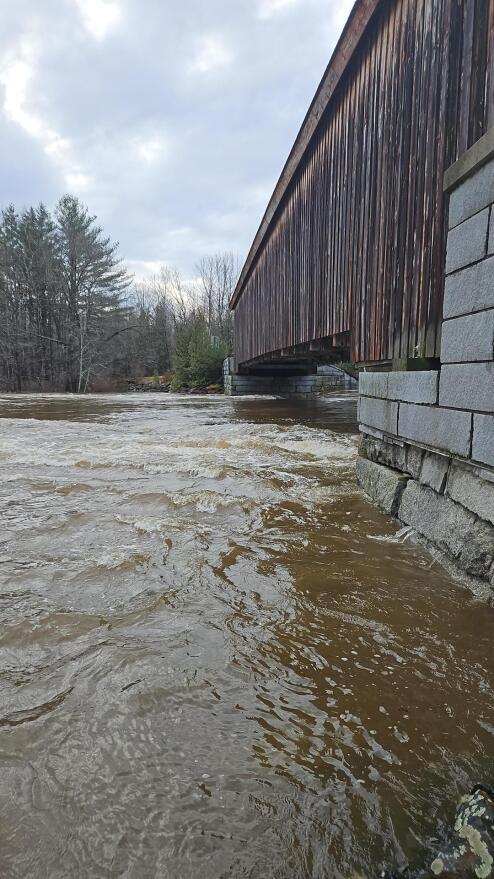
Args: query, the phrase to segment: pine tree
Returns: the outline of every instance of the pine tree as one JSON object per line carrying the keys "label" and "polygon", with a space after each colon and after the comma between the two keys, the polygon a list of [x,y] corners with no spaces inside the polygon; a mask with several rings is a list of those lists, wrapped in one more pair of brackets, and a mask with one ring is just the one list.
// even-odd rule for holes
{"label": "pine tree", "polygon": [[66,195],[59,202],[56,209],[56,231],[57,253],[62,291],[66,302],[69,324],[68,328],[67,367],[68,389],[79,392],[87,389],[92,371],[97,362],[101,346],[107,334],[110,321],[120,311],[122,295],[131,281],[117,254],[118,244],[103,236],[103,229],[96,224],[96,219],[74,196]]}

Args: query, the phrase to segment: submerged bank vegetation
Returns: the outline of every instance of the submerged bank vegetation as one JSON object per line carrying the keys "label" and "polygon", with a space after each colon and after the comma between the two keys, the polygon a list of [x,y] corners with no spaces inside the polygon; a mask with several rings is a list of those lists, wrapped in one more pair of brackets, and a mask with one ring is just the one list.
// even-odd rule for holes
{"label": "submerged bank vegetation", "polygon": [[51,214],[43,204],[20,211],[9,205],[0,215],[0,391],[59,391],[80,392],[122,389],[128,380],[138,380],[143,376],[169,374],[173,390],[192,388],[221,380],[221,363],[231,347],[231,318],[228,305],[239,272],[234,254],[222,253],[200,259],[195,278],[187,282],[174,267],[165,266],[150,280],[136,281],[127,271],[118,253],[118,245],[105,235],[97,220],[77,198],[66,194]]}

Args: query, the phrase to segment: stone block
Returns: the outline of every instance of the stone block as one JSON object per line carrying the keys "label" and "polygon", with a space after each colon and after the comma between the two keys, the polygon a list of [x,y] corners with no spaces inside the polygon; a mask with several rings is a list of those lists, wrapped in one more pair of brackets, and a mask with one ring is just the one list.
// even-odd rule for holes
{"label": "stone block", "polygon": [[420,483],[430,487],[439,493],[443,493],[446,483],[446,479],[448,472],[450,461],[449,457],[432,453],[426,452],[424,458],[419,479]]}
{"label": "stone block", "polygon": [[388,395],[389,399],[415,403],[432,404],[437,403],[438,387],[438,371],[413,371],[411,372],[390,372],[388,382]]}
{"label": "stone block", "polygon": [[463,456],[468,457],[470,453],[471,421],[473,416],[467,412],[457,412],[437,407],[429,407],[403,403],[400,408],[398,431],[399,436],[408,439]]}
{"label": "stone block", "polygon": [[494,411],[494,362],[486,363],[447,364],[442,367],[440,378],[440,385],[439,400],[440,406],[444,406],[467,410],[478,410],[491,413]]}
{"label": "stone block", "polygon": [[398,403],[374,398],[362,397],[360,404],[360,411],[359,418],[362,423],[391,434],[397,434],[398,407]]}
{"label": "stone block", "polygon": [[450,273],[481,259],[486,255],[490,208],[486,208],[463,222],[449,232],[447,242],[446,273]]}
{"label": "stone block", "polygon": [[443,310],[443,319],[447,319],[464,314],[468,314],[494,307],[494,256],[446,277]]}
{"label": "stone block", "polygon": [[361,456],[371,461],[385,465],[401,471],[406,471],[406,450],[403,445],[367,436],[362,436],[360,442],[359,452]]}
{"label": "stone block", "polygon": [[359,425],[360,432],[367,436],[371,436],[378,439],[382,441],[389,439],[389,437],[379,430],[377,430],[367,425]]}
{"label": "stone block", "polygon": [[441,363],[483,361],[492,360],[494,356],[494,308],[489,310],[444,321],[442,327],[441,350]]}
{"label": "stone block", "polygon": [[[494,524],[494,482],[480,478],[474,472],[472,468],[462,467],[461,465],[453,464],[448,474],[446,492],[451,498],[481,518]],[[493,559],[494,557],[494,541],[493,543]]]}
{"label": "stone block", "polygon": [[472,576],[487,580],[493,560],[494,542],[494,530],[492,525],[479,519],[473,514],[447,496],[438,494],[432,489],[410,479],[402,495],[398,512],[398,518],[452,558],[459,568]]}
{"label": "stone block", "polygon": [[340,377],[345,375],[341,369],[333,365],[329,364],[324,364],[317,367],[317,375],[334,375]]}
{"label": "stone block", "polygon": [[369,435],[360,433],[358,441],[358,454],[363,458],[368,458],[372,460],[371,456],[368,454],[368,450],[372,444],[373,440]]}
{"label": "stone block", "polygon": [[363,458],[357,458],[356,473],[358,483],[374,503],[384,512],[390,515],[396,515],[402,494],[407,482],[408,477],[394,470]]}
{"label": "stone block", "polygon": [[494,202],[494,161],[491,161],[481,167],[451,192],[449,206],[449,229],[453,228]]}
{"label": "stone block", "polygon": [[418,479],[420,475],[425,452],[421,449],[415,446],[407,445],[406,450],[406,463],[405,470],[416,479]]}
{"label": "stone block", "polygon": [[472,457],[474,460],[494,467],[494,415],[481,415],[475,414],[473,424]]}
{"label": "stone block", "polygon": [[437,371],[425,371],[401,372],[395,371],[393,372],[361,372],[359,382],[359,394],[375,398],[429,404],[437,403]]}
{"label": "stone block", "polygon": [[388,390],[389,372],[361,372],[359,376],[359,391],[360,395],[384,399],[388,399]]}
{"label": "stone block", "polygon": [[491,207],[490,220],[490,224],[488,244],[488,250],[487,248],[488,255],[494,254],[494,211]]}

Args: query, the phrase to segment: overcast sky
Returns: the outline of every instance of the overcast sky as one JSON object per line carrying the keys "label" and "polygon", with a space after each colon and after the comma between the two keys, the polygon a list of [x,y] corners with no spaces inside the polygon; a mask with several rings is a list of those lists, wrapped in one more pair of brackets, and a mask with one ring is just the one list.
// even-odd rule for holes
{"label": "overcast sky", "polygon": [[65,191],[78,195],[98,217],[106,232],[120,242],[120,251],[138,278],[154,273],[162,263],[176,265],[188,278],[194,275],[194,265],[202,255],[229,249],[245,257],[277,178],[352,5],[352,0],[0,0],[0,207],[12,202],[20,208],[43,200],[50,208]]}

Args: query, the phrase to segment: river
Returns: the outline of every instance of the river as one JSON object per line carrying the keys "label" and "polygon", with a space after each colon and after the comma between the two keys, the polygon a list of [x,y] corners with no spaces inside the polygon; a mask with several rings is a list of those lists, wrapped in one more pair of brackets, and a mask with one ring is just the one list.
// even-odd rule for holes
{"label": "river", "polygon": [[423,549],[402,539],[395,524],[367,503],[354,484],[356,396],[349,393],[314,402],[147,394],[95,396],[34,395],[0,397],[0,876],[4,879],[98,879],[104,877],[179,879],[269,879],[375,876],[383,866],[399,866],[434,849],[434,837],[453,816],[457,797],[492,769],[494,706],[493,612],[453,581]]}

